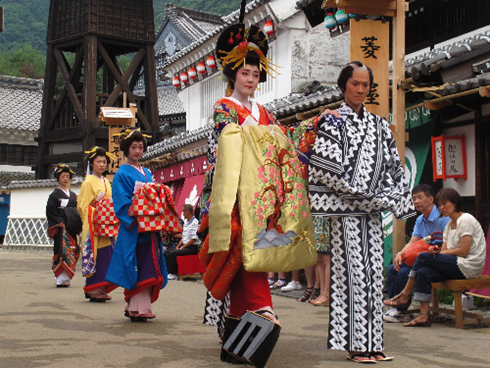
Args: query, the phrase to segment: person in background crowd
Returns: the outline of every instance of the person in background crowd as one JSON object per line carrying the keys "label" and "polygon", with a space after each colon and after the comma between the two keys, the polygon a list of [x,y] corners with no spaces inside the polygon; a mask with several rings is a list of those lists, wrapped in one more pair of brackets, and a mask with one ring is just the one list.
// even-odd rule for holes
{"label": "person in background crowd", "polygon": [[194,210],[193,206],[189,204],[185,204],[183,207],[183,216],[185,219],[183,227],[182,236],[175,248],[172,248],[165,251],[165,258],[167,263],[168,277],[169,280],[178,280],[178,267],[176,257],[181,256],[193,255],[198,254],[201,242],[198,237],[197,232],[199,228],[199,222],[194,215]]}
{"label": "person in background crowd", "polygon": [[442,215],[451,218],[445,229],[442,247],[431,246],[428,251],[419,254],[410,272],[408,281],[401,293],[391,299],[391,303],[405,304],[409,303],[413,291],[415,290],[414,299],[420,302],[420,315],[413,320],[403,325],[407,327],[430,327],[432,322],[429,313],[429,305],[431,298],[432,282],[440,282],[450,279],[470,279],[479,277],[484,267],[486,256],[486,244],[483,230],[479,222],[470,214],[462,211],[463,201],[458,192],[451,188],[444,188],[436,195],[436,202]]}
{"label": "person in background crowd", "polygon": [[388,322],[406,322],[410,316],[405,312],[410,305],[399,305],[396,301],[393,305],[389,304],[391,299],[401,293],[407,282],[411,268],[402,261],[404,252],[408,250],[413,243],[426,237],[437,231],[443,232],[450,219],[441,215],[434,202],[434,193],[432,187],[427,184],[419,184],[412,189],[412,197],[415,208],[421,215],[417,217],[410,241],[405,246],[401,251],[397,253],[392,265],[389,266],[387,273],[387,279],[388,297],[391,298],[384,303],[392,307],[382,318]]}

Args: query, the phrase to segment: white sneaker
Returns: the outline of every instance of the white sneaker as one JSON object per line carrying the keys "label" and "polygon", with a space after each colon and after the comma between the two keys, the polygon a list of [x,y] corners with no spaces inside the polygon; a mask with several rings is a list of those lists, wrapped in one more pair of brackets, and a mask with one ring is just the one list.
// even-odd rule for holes
{"label": "white sneaker", "polygon": [[179,278],[177,275],[173,274],[168,274],[168,280],[178,280]]}
{"label": "white sneaker", "polygon": [[286,292],[292,291],[294,290],[298,290],[302,289],[302,285],[299,282],[295,281],[291,281],[285,286],[281,288],[281,291]]}
{"label": "white sneaker", "polygon": [[383,316],[383,320],[387,322],[396,323],[409,322],[410,320],[410,315],[407,313],[398,311],[397,308],[392,308],[386,312]]}

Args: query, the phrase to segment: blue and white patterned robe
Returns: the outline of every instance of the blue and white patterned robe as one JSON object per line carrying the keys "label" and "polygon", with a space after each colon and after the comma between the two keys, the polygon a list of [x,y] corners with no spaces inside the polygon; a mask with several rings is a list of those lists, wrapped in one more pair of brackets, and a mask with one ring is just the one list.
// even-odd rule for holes
{"label": "blue and white patterned robe", "polygon": [[338,110],[342,116],[338,119],[330,115],[319,127],[310,163],[309,190],[312,215],[331,217],[331,292],[328,346],[332,349],[367,352],[379,352],[383,350],[382,292],[383,278],[383,237],[381,211],[391,211],[399,220],[415,215],[411,194],[404,176],[404,172],[389,125],[386,121],[362,108],[359,115],[344,102]]}

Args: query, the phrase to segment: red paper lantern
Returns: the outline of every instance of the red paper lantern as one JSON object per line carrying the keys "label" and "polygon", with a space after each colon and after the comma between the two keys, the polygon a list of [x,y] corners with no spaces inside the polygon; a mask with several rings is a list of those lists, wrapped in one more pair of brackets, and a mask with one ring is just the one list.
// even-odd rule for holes
{"label": "red paper lantern", "polygon": [[172,83],[174,87],[178,88],[179,86],[180,88],[180,81],[178,76],[175,76],[173,79]]}
{"label": "red paper lantern", "polygon": [[212,69],[216,68],[216,65],[214,57],[211,55],[210,55],[207,60],[206,62],[207,66],[211,68]]}
{"label": "red paper lantern", "polygon": [[265,23],[264,27],[264,31],[268,36],[272,36],[275,33],[273,21],[269,20]]}
{"label": "red paper lantern", "polygon": [[194,80],[197,78],[197,74],[195,68],[193,67],[191,67],[188,72],[189,77]]}
{"label": "red paper lantern", "polygon": [[187,73],[184,70],[180,76],[180,80],[185,84],[187,84],[189,81]]}
{"label": "red paper lantern", "polygon": [[206,67],[205,65],[202,61],[198,63],[197,68],[197,72],[198,72],[203,75],[206,73]]}

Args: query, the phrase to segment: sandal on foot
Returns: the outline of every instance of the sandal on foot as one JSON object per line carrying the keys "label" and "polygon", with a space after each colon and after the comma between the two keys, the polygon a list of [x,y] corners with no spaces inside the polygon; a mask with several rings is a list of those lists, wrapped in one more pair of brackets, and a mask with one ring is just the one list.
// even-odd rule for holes
{"label": "sandal on foot", "polygon": [[326,300],[322,302],[320,302],[316,300],[309,302],[313,305],[316,306],[329,306],[329,301],[330,303],[329,297],[328,295],[320,294],[319,298],[321,296],[322,296],[326,298]]}
{"label": "sandal on foot", "polygon": [[387,356],[382,352],[372,352],[368,354],[370,355],[369,356],[373,358],[377,361],[390,361],[394,359],[394,357],[392,356]]}
{"label": "sandal on foot", "polygon": [[300,299],[297,300],[300,302],[305,302],[310,299],[311,296],[313,292],[314,288],[312,287],[307,287],[303,295]]}
{"label": "sandal on foot", "polygon": [[417,320],[418,317],[408,323],[406,323],[405,322],[404,327],[431,327],[432,321],[430,316],[429,313],[420,313],[420,315],[427,315],[428,317],[426,321],[425,322],[421,322]]}
{"label": "sandal on foot", "polygon": [[410,306],[412,301],[411,296],[409,296],[408,302],[402,303],[398,300],[406,294],[401,293],[390,299],[384,301],[384,304],[388,306],[397,308],[398,309],[406,309]]}
{"label": "sandal on foot", "polygon": [[[356,352],[355,353],[349,354],[347,357],[348,360],[358,363],[362,363],[369,364],[376,363],[376,360],[372,360],[369,354],[368,353],[364,353]],[[366,359],[359,359],[361,358],[368,358]]]}
{"label": "sandal on foot", "polygon": [[311,302],[316,300],[320,295],[321,294],[320,290],[322,289],[318,288],[315,288],[314,287],[313,292],[308,301],[311,303]]}

